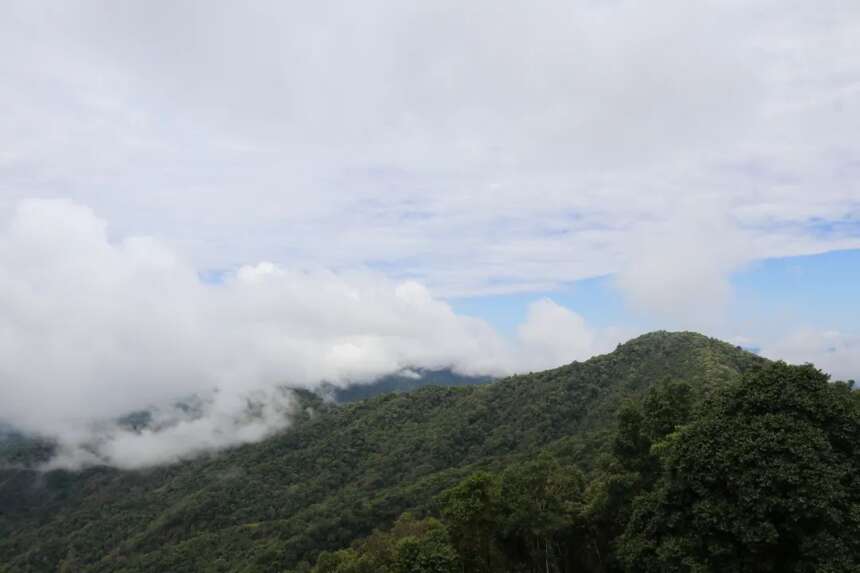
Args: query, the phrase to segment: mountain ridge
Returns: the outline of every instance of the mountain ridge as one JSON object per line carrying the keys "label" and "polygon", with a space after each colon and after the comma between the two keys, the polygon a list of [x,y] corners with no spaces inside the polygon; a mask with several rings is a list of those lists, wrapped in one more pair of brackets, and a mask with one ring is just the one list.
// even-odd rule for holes
{"label": "mountain ridge", "polygon": [[128,472],[97,466],[78,472],[57,471],[44,474],[30,470],[0,471],[0,562],[10,563],[16,571],[41,571],[67,567],[75,571],[219,570],[218,564],[249,571],[295,568],[312,560],[321,549],[336,549],[411,510],[423,513],[433,510],[435,495],[475,470],[495,468],[545,449],[575,461],[588,473],[605,445],[619,409],[627,401],[638,401],[651,386],[663,380],[684,380],[702,396],[768,361],[727,343],[698,334],[659,331],[634,338],[609,353],[542,372],[516,375],[491,383],[454,387],[426,386],[407,393],[387,394],[348,404],[331,404],[310,393],[299,394],[302,404],[291,429],[266,440],[175,465]]}

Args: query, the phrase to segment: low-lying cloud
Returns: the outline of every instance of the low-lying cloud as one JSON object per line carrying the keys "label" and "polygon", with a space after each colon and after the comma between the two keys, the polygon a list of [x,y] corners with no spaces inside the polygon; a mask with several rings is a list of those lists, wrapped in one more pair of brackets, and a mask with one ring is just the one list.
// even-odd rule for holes
{"label": "low-lying cloud", "polygon": [[[611,348],[618,340],[591,330],[578,315],[546,299],[533,305],[515,340],[504,339],[482,320],[457,314],[418,282],[395,282],[369,271],[289,270],[267,262],[244,267],[208,282],[167,245],[148,237],[111,238],[108,225],[88,208],[62,199],[22,201],[0,232],[0,418],[21,429],[59,439],[61,454],[54,465],[101,463],[132,467],[173,461],[205,451],[259,439],[287,426],[293,399],[281,387],[314,388],[323,382],[339,385],[368,380],[409,367],[434,368],[451,367],[462,373],[500,374],[555,366]],[[109,420],[148,407],[161,417],[145,430],[133,430]],[[177,411],[175,401],[192,396],[201,401],[193,416]],[[249,403],[259,406],[249,416]]]}

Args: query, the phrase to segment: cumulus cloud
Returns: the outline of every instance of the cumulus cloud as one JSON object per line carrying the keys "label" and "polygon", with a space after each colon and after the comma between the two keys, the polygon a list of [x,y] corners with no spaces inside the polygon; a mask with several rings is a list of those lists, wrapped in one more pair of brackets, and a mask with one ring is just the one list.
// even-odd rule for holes
{"label": "cumulus cloud", "polygon": [[745,264],[762,256],[761,248],[751,234],[742,230],[729,216],[720,199],[694,201],[686,201],[672,207],[673,215],[661,221],[642,223],[631,233],[627,263],[617,275],[615,283],[635,308],[672,320],[680,328],[705,328],[719,326],[732,295],[730,277]]}
{"label": "cumulus cloud", "polygon": [[577,360],[583,360],[598,354],[610,351],[619,343],[630,337],[630,332],[618,328],[598,330],[588,325],[583,317],[549,299],[542,299],[529,305],[525,322],[519,326],[517,334],[520,345],[518,350],[520,354],[519,362],[521,370],[527,367],[533,370],[539,370]]}
{"label": "cumulus cloud", "polygon": [[[289,270],[270,263],[242,267],[219,283],[203,282],[193,268],[159,240],[141,237],[110,239],[107,225],[88,208],[66,201],[30,200],[20,204],[0,235],[0,417],[18,428],[59,438],[63,449],[57,464],[105,462],[128,468],[157,463],[260,438],[286,426],[293,399],[281,386],[314,388],[323,382],[340,385],[414,367],[429,368],[452,367],[464,373],[501,374],[524,368],[554,366],[594,352],[597,346],[582,318],[546,300],[534,305],[520,333],[522,347],[501,338],[484,321],[459,315],[416,281],[395,282],[366,271]],[[115,422],[117,417],[151,407],[156,419],[141,432]],[[197,404],[191,413],[175,404],[189,398]]]}

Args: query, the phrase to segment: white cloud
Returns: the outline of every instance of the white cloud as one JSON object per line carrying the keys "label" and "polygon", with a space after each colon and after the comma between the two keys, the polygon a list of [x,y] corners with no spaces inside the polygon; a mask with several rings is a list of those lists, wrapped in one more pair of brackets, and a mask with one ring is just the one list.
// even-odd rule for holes
{"label": "white cloud", "polygon": [[363,262],[400,277],[417,279],[442,296],[546,289],[568,281],[625,270],[641,222],[665,228],[683,220],[675,206],[719,199],[718,225],[730,235],[742,228],[749,245],[732,252],[704,232],[704,253],[690,273],[669,273],[683,291],[694,271],[712,277],[704,294],[720,299],[735,257],[791,255],[860,246],[855,226],[823,237],[810,222],[857,221],[860,206],[856,159],[860,151],[852,126],[860,122],[859,8],[848,2],[705,1],[609,2],[446,2],[292,2],[222,3],[202,9],[197,2],[102,3],[85,1],[48,8],[28,2],[12,2],[0,26],[0,105],[15,112],[0,116],[0,213],[22,197],[63,196],[92,206],[109,217],[119,234],[159,236],[203,269],[234,269],[251,260],[269,260],[285,266],[344,268]]}
{"label": "white cloud", "polygon": [[640,224],[630,237],[629,261],[616,277],[616,285],[635,307],[671,320],[680,328],[713,328],[721,325],[727,304],[731,298],[730,276],[744,264],[762,256],[755,238],[749,233],[742,231],[728,218],[720,202],[713,199],[709,201],[685,202],[673,206],[670,217],[657,222]]}
{"label": "white cloud", "polygon": [[[154,465],[168,464],[237,445],[256,442],[288,427],[292,416],[298,407],[292,391],[264,386],[252,391],[238,394],[228,387],[194,403],[200,408],[191,414],[174,405],[151,407],[147,412],[154,418],[146,428],[132,428],[111,420],[91,420],[84,433],[71,439],[64,433],[58,435],[58,448],[54,457],[46,464],[45,468],[76,468],[96,464],[107,464],[126,469],[136,469]],[[131,392],[140,394],[141,388],[131,388]]]}
{"label": "white cloud", "polygon": [[613,350],[615,346],[630,337],[631,332],[614,329],[596,330],[589,326],[580,315],[548,299],[542,299],[531,304],[528,309],[526,321],[518,327],[520,369],[540,370],[578,360],[585,360],[595,355]]}
{"label": "white cloud", "polygon": [[[500,374],[549,368],[611,350],[636,332],[615,328],[595,329],[575,312],[545,298],[532,303],[513,340],[502,338],[484,321],[455,314],[449,305],[416,281],[394,281],[369,271],[295,270],[266,262],[242,267],[215,283],[202,281],[195,269],[164,243],[149,237],[112,238],[108,225],[87,208],[67,200],[22,201],[0,232],[0,419],[24,430],[57,437],[62,447],[53,464],[66,467],[99,462],[130,468],[169,462],[229,446],[257,440],[287,427],[295,401],[283,386],[314,388],[323,383],[342,384],[415,368],[452,368],[470,374]],[[858,371],[856,340],[840,333],[809,331],[765,345],[764,355],[803,361],[811,360],[841,377]],[[660,249],[648,276],[636,278],[637,287],[654,284],[640,296],[657,296],[650,305],[694,303],[703,274],[676,249]],[[690,290],[677,291],[660,300],[659,279],[674,263],[693,273]],[[150,407],[154,416],[150,429],[134,431],[116,422],[116,417]],[[177,400],[192,400],[192,413],[176,406]]]}
{"label": "white cloud", "polygon": [[[454,368],[465,373],[501,374],[529,367],[544,368],[587,356],[597,348],[594,338],[580,317],[546,300],[535,305],[521,331],[521,348],[501,338],[484,321],[457,315],[416,281],[393,282],[377,274],[357,271],[291,270],[268,263],[242,267],[219,284],[205,284],[188,264],[157,240],[139,237],[109,241],[107,225],[90,210],[68,201],[32,201],[23,201],[0,234],[0,406],[0,418],[22,429],[58,437],[65,448],[57,463],[74,464],[100,459],[126,468],[169,461],[204,451],[254,440],[286,426],[292,397],[277,390],[281,384],[312,389],[323,382],[338,384],[369,379],[408,368]],[[149,406],[162,414],[157,431],[131,432],[109,420]],[[201,415],[189,418],[170,404],[193,395],[200,399]],[[248,400],[260,405],[256,416],[247,417]]]}

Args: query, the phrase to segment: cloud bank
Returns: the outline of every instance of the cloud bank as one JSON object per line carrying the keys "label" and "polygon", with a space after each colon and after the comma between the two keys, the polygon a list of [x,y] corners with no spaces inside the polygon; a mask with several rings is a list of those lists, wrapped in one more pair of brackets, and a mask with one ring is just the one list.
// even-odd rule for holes
{"label": "cloud bank", "polygon": [[[359,262],[398,279],[416,279],[441,297],[548,289],[579,279],[622,271],[629,263],[631,241],[690,216],[700,221],[704,204],[720,222],[719,233],[701,233],[706,256],[678,253],[691,270],[678,286],[689,291],[687,279],[704,270],[715,304],[726,296],[725,281],[738,259],[786,256],[860,246],[860,178],[858,173],[860,101],[860,3],[843,1],[705,0],[511,2],[442,0],[409,2],[272,2],[203,4],[194,0],[104,3],[84,0],[49,7],[11,0],[0,23],[0,104],[15,113],[0,114],[0,211],[25,197],[62,196],[94,207],[123,235],[156,235],[176,246],[200,269],[234,269],[250,261],[266,260],[291,267],[349,268]],[[745,245],[719,245],[724,230],[749,237]],[[658,296],[633,287],[629,294],[635,305]],[[716,265],[701,270],[713,254]]]}
{"label": "cloud bank", "polygon": [[[203,281],[194,269],[163,243],[148,237],[111,238],[107,225],[88,208],[68,201],[22,201],[0,233],[0,418],[24,430],[58,438],[65,449],[59,464],[104,462],[127,467],[170,461],[199,452],[258,439],[286,426],[292,398],[280,385],[303,388],[368,380],[409,367],[432,368],[452,367],[463,373],[502,374],[518,370],[544,368],[587,357],[619,340],[599,341],[578,315],[549,301],[539,301],[532,308],[517,340],[505,340],[479,319],[458,315],[416,281],[395,282],[369,271],[288,270],[267,262],[240,268],[216,283]],[[121,415],[154,406],[163,418],[154,422],[158,430],[133,431],[109,422]],[[172,404],[190,396],[201,401],[195,417],[179,411]],[[249,403],[258,407],[249,417]]]}

